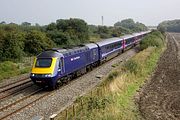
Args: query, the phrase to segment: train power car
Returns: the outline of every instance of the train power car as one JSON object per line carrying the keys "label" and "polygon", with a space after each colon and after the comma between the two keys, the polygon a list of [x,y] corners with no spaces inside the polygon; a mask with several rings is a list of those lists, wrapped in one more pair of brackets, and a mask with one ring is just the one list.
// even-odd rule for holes
{"label": "train power car", "polygon": [[96,44],[92,43],[76,47],[72,49],[50,49],[43,52],[37,56],[34,62],[31,74],[31,76],[30,76],[34,83],[41,86],[45,86],[47,85],[52,88],[54,89],[55,88],[58,81],[59,79],[61,83],[62,82],[65,82],[72,78],[80,75],[86,72],[86,70],[88,70],[92,68],[93,66],[97,66],[98,65],[99,57],[98,47]]}
{"label": "train power car", "polygon": [[73,78],[85,73],[95,67],[109,60],[118,55],[125,50],[132,47],[138,43],[142,38],[144,36],[150,32],[148,31],[146,32],[136,33],[131,35],[127,35],[122,37],[118,37],[104,40],[96,43],[92,43],[86,44],[71,48],[63,49],[56,48],[52,49],[46,50],[41,53],[35,58],[30,77],[35,84],[41,86],[48,86],[53,89],[55,89],[58,82],[63,83],[68,81]]}

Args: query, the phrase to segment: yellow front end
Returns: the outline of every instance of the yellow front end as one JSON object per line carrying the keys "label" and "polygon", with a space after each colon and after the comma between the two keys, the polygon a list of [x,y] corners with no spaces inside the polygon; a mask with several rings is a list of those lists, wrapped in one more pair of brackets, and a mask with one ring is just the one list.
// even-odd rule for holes
{"label": "yellow front end", "polygon": [[37,58],[35,58],[34,63],[32,68],[32,72],[30,73],[37,74],[53,74],[54,72],[57,59],[58,58],[52,58],[52,62],[50,67],[44,68],[40,67],[36,67],[36,64]]}

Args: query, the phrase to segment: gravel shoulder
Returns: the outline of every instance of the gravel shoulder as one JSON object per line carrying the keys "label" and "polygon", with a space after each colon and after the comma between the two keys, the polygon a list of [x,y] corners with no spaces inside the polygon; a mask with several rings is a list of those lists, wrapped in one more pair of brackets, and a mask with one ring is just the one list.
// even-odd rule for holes
{"label": "gravel shoulder", "polygon": [[140,112],[144,119],[151,120],[179,120],[180,118],[180,34],[174,33],[169,33],[167,37],[168,41],[167,46],[167,50],[164,52],[159,61],[156,70],[153,75],[150,81],[147,82],[141,90],[139,94],[139,98],[137,102],[138,102]]}
{"label": "gravel shoulder", "polygon": [[[104,64],[90,72],[72,81],[68,84],[64,86],[59,88],[58,90],[54,91],[48,96],[38,101],[32,105],[22,110],[16,114],[6,119],[21,120],[28,120],[33,118],[36,116],[40,116],[44,117],[45,120],[50,118],[49,117],[49,116],[56,112],[61,110],[64,107],[69,105],[79,96],[84,94],[88,92],[101,82],[106,75],[113,69],[112,65],[119,63],[123,62],[121,61],[126,61],[136,54],[137,52],[137,50],[135,48],[130,50],[108,62]],[[100,79],[96,77],[97,75],[104,76]]]}

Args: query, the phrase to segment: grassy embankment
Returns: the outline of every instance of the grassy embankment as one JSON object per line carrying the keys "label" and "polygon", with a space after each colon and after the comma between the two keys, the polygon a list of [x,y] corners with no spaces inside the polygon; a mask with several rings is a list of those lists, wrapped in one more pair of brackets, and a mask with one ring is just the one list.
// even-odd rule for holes
{"label": "grassy embankment", "polygon": [[[116,67],[114,71],[113,71],[106,77],[104,81],[96,90],[92,91],[93,95],[87,95],[78,99],[75,103],[77,107],[75,108],[76,110],[76,114],[75,112],[76,119],[85,119],[83,120],[89,119],[98,120],[102,119],[111,120],[137,120],[141,119],[138,109],[134,101],[134,97],[137,92],[143,84],[147,78],[151,75],[155,68],[160,57],[160,56],[165,49],[165,46],[164,37],[160,32],[156,31],[155,31],[150,34],[144,38],[143,42],[141,42],[140,46],[142,50],[142,51],[126,62],[123,66],[124,67],[117,65],[112,65]],[[70,112],[69,117],[70,120],[72,115],[72,114]],[[86,105],[82,106],[82,100]],[[98,88],[98,93],[97,91]]]}
{"label": "grassy embankment", "polygon": [[5,61],[0,63],[0,82],[4,79],[8,79],[8,78],[23,74],[28,73],[29,73],[31,69],[32,59],[34,58],[24,58],[23,61],[17,62],[19,63],[10,61]]}

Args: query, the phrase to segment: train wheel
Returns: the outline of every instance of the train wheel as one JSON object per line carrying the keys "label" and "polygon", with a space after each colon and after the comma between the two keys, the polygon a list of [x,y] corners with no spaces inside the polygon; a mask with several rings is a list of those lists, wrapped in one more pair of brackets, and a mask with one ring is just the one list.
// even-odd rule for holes
{"label": "train wheel", "polygon": [[58,88],[58,83],[57,82],[53,85],[49,86],[50,90],[54,90]]}
{"label": "train wheel", "polygon": [[124,49],[123,48],[122,53],[124,53]]}

